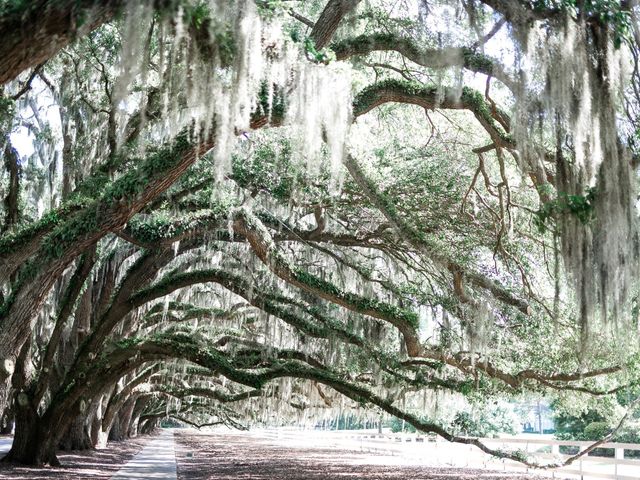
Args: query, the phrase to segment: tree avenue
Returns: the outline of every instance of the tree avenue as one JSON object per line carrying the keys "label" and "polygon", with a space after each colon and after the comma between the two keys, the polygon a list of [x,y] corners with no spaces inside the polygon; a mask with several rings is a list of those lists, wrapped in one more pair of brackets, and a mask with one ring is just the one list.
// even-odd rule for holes
{"label": "tree avenue", "polygon": [[546,396],[571,412],[598,409],[609,419],[608,441],[634,413],[639,396],[637,175],[640,158],[640,8],[636,1],[358,0],[279,1],[223,0],[0,0],[0,150],[3,159],[0,252],[0,411],[3,429],[16,431],[7,461],[36,465],[57,464],[58,449],[87,449],[151,431],[165,418],[195,426],[223,423],[236,428],[332,417],[347,412],[394,416],[423,431],[531,465],[551,467],[518,451],[495,450],[439,421],[433,410],[439,398],[461,398],[478,406],[496,399]]}

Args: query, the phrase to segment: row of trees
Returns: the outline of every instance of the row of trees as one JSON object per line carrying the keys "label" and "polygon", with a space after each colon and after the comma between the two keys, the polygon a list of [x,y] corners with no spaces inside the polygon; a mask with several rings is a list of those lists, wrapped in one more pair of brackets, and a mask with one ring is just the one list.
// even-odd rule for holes
{"label": "row of trees", "polygon": [[0,338],[1,410],[5,426],[15,423],[14,443],[6,460],[34,464],[56,463],[57,448],[89,448],[150,430],[167,417],[192,425],[222,423],[241,428],[249,423],[370,407],[390,414],[421,430],[533,465],[521,452],[499,452],[427,419],[434,396],[444,391],[477,399],[534,392],[592,404],[635,387],[637,354],[634,272],[637,265],[635,187],[638,93],[638,9],[635,2],[422,1],[406,2],[331,0],[326,2],[234,1],[6,0],[0,3],[0,82],[0,151],[3,155]]}

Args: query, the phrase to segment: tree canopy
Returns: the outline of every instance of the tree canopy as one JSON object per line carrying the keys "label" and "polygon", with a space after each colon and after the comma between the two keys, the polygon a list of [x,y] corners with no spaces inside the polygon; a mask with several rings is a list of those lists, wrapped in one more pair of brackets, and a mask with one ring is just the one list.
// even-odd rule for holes
{"label": "tree canopy", "polygon": [[325,0],[321,1],[235,0],[0,0],[0,151],[3,156],[0,255],[0,409],[4,423],[15,422],[15,439],[7,460],[33,464],[56,463],[57,448],[87,448],[153,428],[164,417],[197,426],[221,422],[238,428],[354,411],[385,412],[421,430],[532,465],[538,462],[521,454],[491,449],[477,439],[459,435],[434,415],[439,398],[460,397],[475,401],[542,394],[577,410],[596,407],[609,413],[608,440],[638,398],[638,286],[637,169],[640,164],[640,8],[636,1],[508,0]]}

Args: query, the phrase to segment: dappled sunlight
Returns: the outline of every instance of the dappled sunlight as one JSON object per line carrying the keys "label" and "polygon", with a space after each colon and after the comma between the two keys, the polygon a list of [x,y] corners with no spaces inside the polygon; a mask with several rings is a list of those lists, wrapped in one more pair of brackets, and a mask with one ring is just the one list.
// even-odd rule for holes
{"label": "dappled sunlight", "polygon": [[313,432],[309,432],[309,438],[297,445],[284,445],[257,435],[245,434],[228,434],[224,432],[208,433],[192,431],[180,431],[176,436],[176,454],[178,461],[178,479],[183,480],[203,480],[207,479],[226,480],[236,479],[267,480],[320,480],[336,478],[355,479],[403,480],[409,478],[418,480],[475,479],[498,480],[534,480],[542,477],[527,474],[441,466],[416,466],[414,462],[398,456],[375,454],[357,451],[355,443],[353,449],[339,448],[328,448],[324,445],[314,445]]}
{"label": "dappled sunlight", "polygon": [[30,480],[47,480],[51,479],[66,480],[110,479],[116,472],[151,440],[149,437],[131,439],[125,442],[110,442],[108,448],[97,450],[77,452],[59,452],[58,456],[63,466],[42,468],[22,466],[0,463],[0,479],[13,480],[19,479]]}

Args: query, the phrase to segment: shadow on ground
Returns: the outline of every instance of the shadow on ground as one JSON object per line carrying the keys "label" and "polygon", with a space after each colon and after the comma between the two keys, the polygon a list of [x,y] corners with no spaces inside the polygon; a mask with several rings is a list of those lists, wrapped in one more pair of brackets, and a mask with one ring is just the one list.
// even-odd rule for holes
{"label": "shadow on ground", "polygon": [[0,479],[43,480],[78,480],[109,479],[149,441],[150,437],[132,439],[125,442],[111,442],[106,449],[90,451],[72,452],[59,452],[58,457],[63,466],[56,468],[51,467],[35,468],[0,463]]}
{"label": "shadow on ground", "polygon": [[184,431],[175,434],[179,480],[322,480],[335,479],[404,480],[408,478],[415,480],[469,480],[473,479],[490,480],[535,480],[543,478],[535,475],[507,473],[474,469],[403,466],[366,463],[372,456],[363,453],[321,448],[308,449],[288,447],[271,443],[266,440],[247,436],[229,435],[222,433],[209,434]]}

